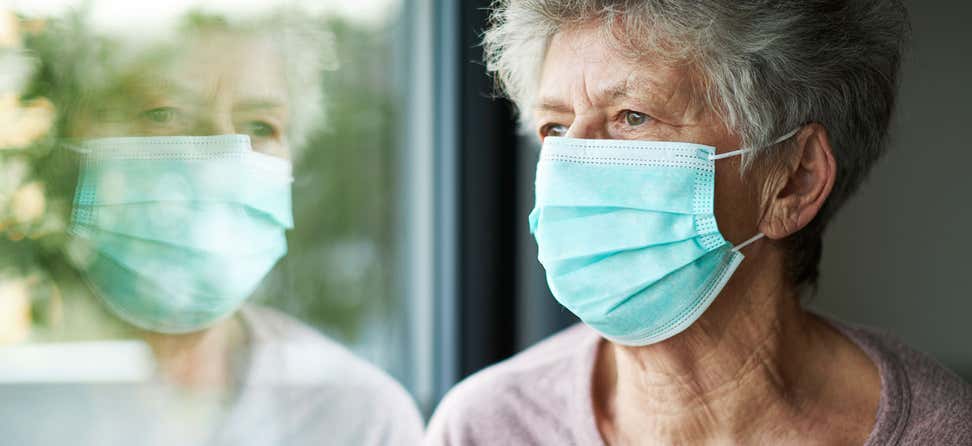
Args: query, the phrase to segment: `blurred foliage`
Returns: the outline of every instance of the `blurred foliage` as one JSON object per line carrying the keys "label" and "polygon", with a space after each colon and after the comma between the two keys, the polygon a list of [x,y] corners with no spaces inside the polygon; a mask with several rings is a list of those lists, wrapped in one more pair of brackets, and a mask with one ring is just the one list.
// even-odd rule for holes
{"label": "blurred foliage", "polygon": [[360,28],[338,18],[330,18],[324,24],[334,35],[339,69],[325,73],[323,81],[326,104],[325,125],[309,138],[296,163],[294,191],[295,228],[289,235],[289,253],[278,269],[283,272],[286,292],[271,294],[271,304],[351,341],[359,335],[366,315],[383,319],[394,312],[397,299],[390,285],[393,262],[394,158],[398,98],[387,72],[391,53],[391,39],[386,29]]}
{"label": "blurred foliage", "polygon": [[[259,299],[351,342],[361,336],[366,319],[393,314],[397,301],[391,286],[393,259],[394,156],[398,97],[387,74],[392,42],[387,28],[359,25],[337,17],[310,19],[332,32],[339,68],[321,74],[326,114],[307,139],[295,162],[294,205],[296,228],[288,234],[290,252],[260,288]],[[69,331],[72,337],[93,336],[63,327],[65,319],[93,319],[77,325],[83,331],[118,323],[106,320],[102,308],[91,299],[80,275],[65,261],[65,251],[70,249],[65,232],[77,177],[77,158],[60,145],[69,133],[71,113],[84,98],[110,98],[128,94],[124,73],[113,71],[114,62],[122,53],[120,42],[98,34],[87,25],[83,14],[70,14],[64,17],[31,20],[33,32],[23,34],[22,48],[14,49],[33,74],[15,95],[23,105],[50,103],[54,114],[48,130],[21,147],[0,147],[0,281],[22,280],[29,284],[34,339],[42,338],[54,327],[57,332]],[[186,20],[224,23],[223,19],[190,14]],[[17,196],[34,202],[18,206],[28,218],[15,217]],[[100,69],[90,70],[92,64],[101,65]]]}

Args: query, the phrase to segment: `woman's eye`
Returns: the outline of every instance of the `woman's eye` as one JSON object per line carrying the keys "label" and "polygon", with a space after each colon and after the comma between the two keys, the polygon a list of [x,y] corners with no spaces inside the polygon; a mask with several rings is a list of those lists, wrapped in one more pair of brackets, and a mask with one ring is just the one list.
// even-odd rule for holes
{"label": "woman's eye", "polygon": [[178,113],[176,109],[172,107],[158,107],[146,111],[142,113],[143,117],[156,124],[168,124],[174,121]]}
{"label": "woman's eye", "polygon": [[546,124],[541,129],[541,134],[545,137],[550,136],[557,137],[561,137],[566,135],[568,130],[567,126],[560,124]]}
{"label": "woman's eye", "polygon": [[629,110],[624,112],[623,111],[626,124],[633,127],[643,125],[651,119],[648,115],[641,113]]}
{"label": "woman's eye", "polygon": [[265,138],[272,137],[276,135],[276,128],[272,125],[266,122],[262,121],[252,121],[247,124],[247,133],[255,137],[260,137]]}

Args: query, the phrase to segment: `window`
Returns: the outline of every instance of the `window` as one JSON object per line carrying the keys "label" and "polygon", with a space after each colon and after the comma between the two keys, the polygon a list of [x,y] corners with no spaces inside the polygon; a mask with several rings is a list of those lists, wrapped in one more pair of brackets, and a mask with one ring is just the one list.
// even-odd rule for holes
{"label": "window", "polygon": [[[45,422],[12,434],[25,443],[85,438],[95,444],[137,435],[166,444],[187,444],[216,435],[238,435],[225,425],[246,426],[246,387],[253,375],[348,373],[341,357],[361,366],[359,377],[379,370],[401,383],[428,412],[435,401],[435,315],[437,250],[444,250],[437,236],[437,133],[435,87],[434,7],[430,1],[384,0],[345,2],[180,1],[156,3],[63,1],[15,2],[0,13],[0,257],[0,394],[19,405],[0,404],[0,414],[33,413],[60,427],[91,422],[83,431],[41,432]],[[257,445],[283,439],[294,414],[269,403],[258,409],[279,419],[254,431]],[[93,421],[78,415],[109,404],[132,415],[131,426],[120,428],[104,415]],[[259,366],[257,345],[267,337],[280,338],[288,351]],[[136,419],[149,404],[164,408],[157,427]],[[238,318],[242,328],[213,332]],[[333,350],[306,347],[315,342],[333,343]],[[306,333],[308,326],[324,334],[324,341]],[[347,388],[363,384],[350,376]],[[354,353],[342,357],[338,344]]]}

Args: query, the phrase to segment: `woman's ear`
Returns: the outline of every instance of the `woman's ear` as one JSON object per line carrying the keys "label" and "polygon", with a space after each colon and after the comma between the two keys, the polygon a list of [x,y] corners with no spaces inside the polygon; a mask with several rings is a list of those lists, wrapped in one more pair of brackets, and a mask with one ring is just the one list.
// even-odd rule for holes
{"label": "woman's ear", "polygon": [[836,179],[836,164],[826,129],[818,123],[809,123],[794,136],[796,147],[792,149],[792,155],[786,158],[786,162],[777,168],[782,170],[771,174],[779,180],[771,182],[772,188],[766,191],[768,198],[759,230],[771,239],[782,239],[802,229],[816,216],[831,192]]}

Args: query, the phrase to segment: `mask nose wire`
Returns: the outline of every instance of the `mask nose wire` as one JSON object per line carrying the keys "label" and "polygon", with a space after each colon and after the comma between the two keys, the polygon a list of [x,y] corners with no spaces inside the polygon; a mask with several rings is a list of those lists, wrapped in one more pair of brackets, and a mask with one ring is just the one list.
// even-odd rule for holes
{"label": "mask nose wire", "polygon": [[[727,152],[720,154],[713,154],[708,156],[708,160],[717,160],[740,155],[755,150],[752,148],[743,148]],[[803,127],[798,127],[767,145],[766,147],[773,146],[789,139],[798,133]]]}

